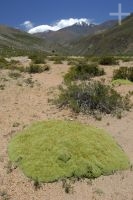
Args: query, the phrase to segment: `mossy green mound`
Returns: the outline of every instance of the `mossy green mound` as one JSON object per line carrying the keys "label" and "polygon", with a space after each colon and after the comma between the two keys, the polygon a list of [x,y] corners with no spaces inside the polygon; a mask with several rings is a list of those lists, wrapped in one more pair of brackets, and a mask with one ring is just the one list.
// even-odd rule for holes
{"label": "mossy green mound", "polygon": [[133,82],[129,81],[131,80],[125,79],[115,79],[117,80],[113,80],[112,83],[114,85],[132,85],[133,83]]}
{"label": "mossy green mound", "polygon": [[84,177],[89,178],[95,178],[101,175],[107,175],[112,173],[117,170],[123,170],[129,168],[129,161],[127,157],[122,150],[112,138],[112,137],[102,130],[75,122],[63,121],[48,121],[44,122],[38,122],[14,137],[10,143],[8,151],[10,159],[14,162],[21,168],[25,175],[35,180],[46,182],[52,182],[64,178],[76,177],[80,178]]}

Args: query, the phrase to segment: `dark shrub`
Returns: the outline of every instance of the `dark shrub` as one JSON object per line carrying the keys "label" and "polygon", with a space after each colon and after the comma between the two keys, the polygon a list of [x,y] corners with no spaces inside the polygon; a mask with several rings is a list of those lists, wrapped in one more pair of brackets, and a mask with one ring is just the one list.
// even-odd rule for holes
{"label": "dark shrub", "polygon": [[107,56],[109,57],[103,57],[99,60],[99,64],[104,65],[114,65],[118,64],[118,60],[117,62],[116,59],[113,57]]}
{"label": "dark shrub", "polygon": [[39,55],[37,54],[32,54],[34,55],[31,55],[28,57],[32,60],[34,64],[45,64],[45,56],[40,54]]}
{"label": "dark shrub", "polygon": [[101,76],[105,74],[104,70],[99,68],[98,65],[94,64],[89,64],[82,62],[81,62],[76,65],[70,68],[69,72],[64,76],[65,83],[66,82],[70,82],[76,80],[85,80],[89,79],[88,80],[92,77],[99,76]]}
{"label": "dark shrub", "polygon": [[45,65],[41,66],[36,64],[31,64],[29,68],[28,66],[25,71],[29,72],[30,73],[41,73],[45,71],[47,71],[51,68],[47,65]]}
{"label": "dark shrub", "polygon": [[113,80],[114,78],[114,80],[119,79],[127,79],[131,81],[133,81],[133,67],[122,67],[116,70],[114,70]]}
{"label": "dark shrub", "polygon": [[64,106],[68,106],[76,112],[90,113],[93,114],[98,111],[99,112],[109,114],[117,113],[119,111],[125,110],[130,108],[130,102],[128,98],[127,97],[123,97],[119,94],[113,89],[110,86],[104,85],[100,82],[91,82],[87,83],[82,83],[78,85],[74,84],[69,85],[68,87],[64,89],[63,87],[60,88],[61,92],[57,101],[57,103],[60,107]]}
{"label": "dark shrub", "polygon": [[7,60],[1,57],[0,60],[0,69],[4,69],[8,68],[9,62],[7,61],[5,61]]}

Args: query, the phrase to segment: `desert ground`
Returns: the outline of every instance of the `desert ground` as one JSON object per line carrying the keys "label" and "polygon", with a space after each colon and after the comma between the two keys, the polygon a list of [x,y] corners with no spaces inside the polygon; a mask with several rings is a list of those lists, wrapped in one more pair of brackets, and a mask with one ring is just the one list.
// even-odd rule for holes
{"label": "desert ground", "polygon": [[[131,164],[133,164],[133,108],[131,111],[123,113],[122,119],[118,119],[115,117],[109,115],[103,116],[101,121],[98,121],[91,116],[88,116],[80,114],[76,115],[70,109],[59,109],[48,100],[54,98],[58,91],[58,87],[63,83],[63,75],[68,71],[69,67],[65,61],[63,64],[55,64],[51,61],[47,61],[51,67],[50,71],[38,74],[34,74],[30,75],[25,73],[21,73],[21,76],[15,79],[9,76],[9,70],[0,70],[0,137],[0,200],[78,200],[133,200],[133,170],[132,168],[126,171],[122,171],[106,177],[102,176],[94,180],[81,180],[71,184],[71,190],[69,194],[67,194],[62,187],[62,182],[47,184],[42,184],[41,188],[35,191],[33,181],[25,177],[20,169],[11,166],[8,156],[8,144],[12,137],[25,127],[36,121],[40,121],[50,119],[55,119],[76,120],[83,123],[92,125],[104,129],[113,136],[129,157]],[[121,94],[125,94],[129,91],[133,91],[133,85],[121,85],[116,88]],[[113,69],[119,66],[105,66],[106,75],[104,77],[107,83],[110,79],[111,80]],[[25,67],[30,61],[26,58],[19,58],[19,59]],[[129,66],[133,65],[133,62],[124,63],[120,62],[120,66]]]}

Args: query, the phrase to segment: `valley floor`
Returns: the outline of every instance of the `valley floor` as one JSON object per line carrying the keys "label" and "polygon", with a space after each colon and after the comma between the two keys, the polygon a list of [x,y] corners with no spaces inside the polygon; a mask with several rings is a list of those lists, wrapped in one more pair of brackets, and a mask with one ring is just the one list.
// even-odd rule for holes
{"label": "valley floor", "polygon": [[[65,193],[61,183],[44,184],[39,190],[35,191],[32,181],[25,177],[21,171],[17,168],[11,170],[10,163],[8,157],[8,151],[7,147],[11,137],[28,125],[38,120],[57,119],[76,120],[80,122],[97,126],[106,130],[113,136],[126,153],[133,164],[133,109],[129,112],[124,113],[124,115],[121,120],[111,116],[103,116],[102,121],[97,121],[91,116],[88,117],[83,115],[75,115],[69,110],[59,110],[48,101],[58,92],[58,86],[63,82],[63,74],[68,71],[69,67],[65,62],[61,65],[56,65],[49,61],[50,62],[51,70],[40,74],[35,74],[30,77],[30,75],[22,73],[22,76],[17,79],[8,78],[8,70],[0,70],[0,80],[4,80],[4,90],[0,90],[0,200],[4,200],[4,196],[12,200],[133,200],[133,170],[130,169],[122,172],[118,172],[113,175],[105,177],[101,177],[93,181],[85,180],[72,184],[72,191],[68,194]],[[128,90],[133,90],[133,86],[127,85],[123,86],[119,86],[117,90],[125,94]],[[107,74],[105,78],[109,81],[112,75],[112,67],[105,67]],[[3,196],[2,196],[3,192],[7,193]]]}

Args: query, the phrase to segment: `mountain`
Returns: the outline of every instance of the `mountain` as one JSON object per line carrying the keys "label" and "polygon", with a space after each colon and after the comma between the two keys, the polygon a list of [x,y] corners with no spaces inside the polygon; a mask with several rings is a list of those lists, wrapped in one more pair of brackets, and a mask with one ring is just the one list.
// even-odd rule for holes
{"label": "mountain", "polygon": [[117,21],[113,20],[112,21],[108,21],[98,25],[94,24],[78,23],[72,26],[64,28],[58,31],[51,31],[42,33],[38,33],[34,35],[12,28],[6,26],[0,25],[0,53],[2,54],[3,52],[7,54],[11,53],[11,54],[19,52],[38,51],[42,51],[46,53],[50,53],[53,52],[65,55],[81,55],[79,56],[86,55],[120,55],[133,54],[133,14],[123,20],[121,26],[118,25]]}
{"label": "mountain", "polygon": [[55,42],[59,44],[59,45],[63,45],[65,47],[69,47],[70,42],[72,42],[83,37],[90,35],[98,34],[107,30],[112,27],[117,23],[116,20],[111,20],[113,21],[108,21],[103,23],[99,25],[94,24],[90,24],[90,25],[84,22],[80,23],[77,23],[71,26],[61,29],[57,31],[51,31],[40,33],[33,34],[36,36],[40,38],[42,38],[50,42]]}
{"label": "mountain", "polygon": [[0,53],[7,53],[13,54],[14,51],[14,54],[20,51],[22,52],[29,51],[44,51],[45,53],[46,47],[46,41],[40,38],[38,38],[23,31],[2,25],[0,25]]}
{"label": "mountain", "polygon": [[131,15],[123,20],[121,26],[117,25],[106,31],[96,35],[89,35],[80,39],[76,41],[71,42],[70,46],[68,51],[75,55],[124,55],[132,55],[133,53],[133,14],[131,14]]}

